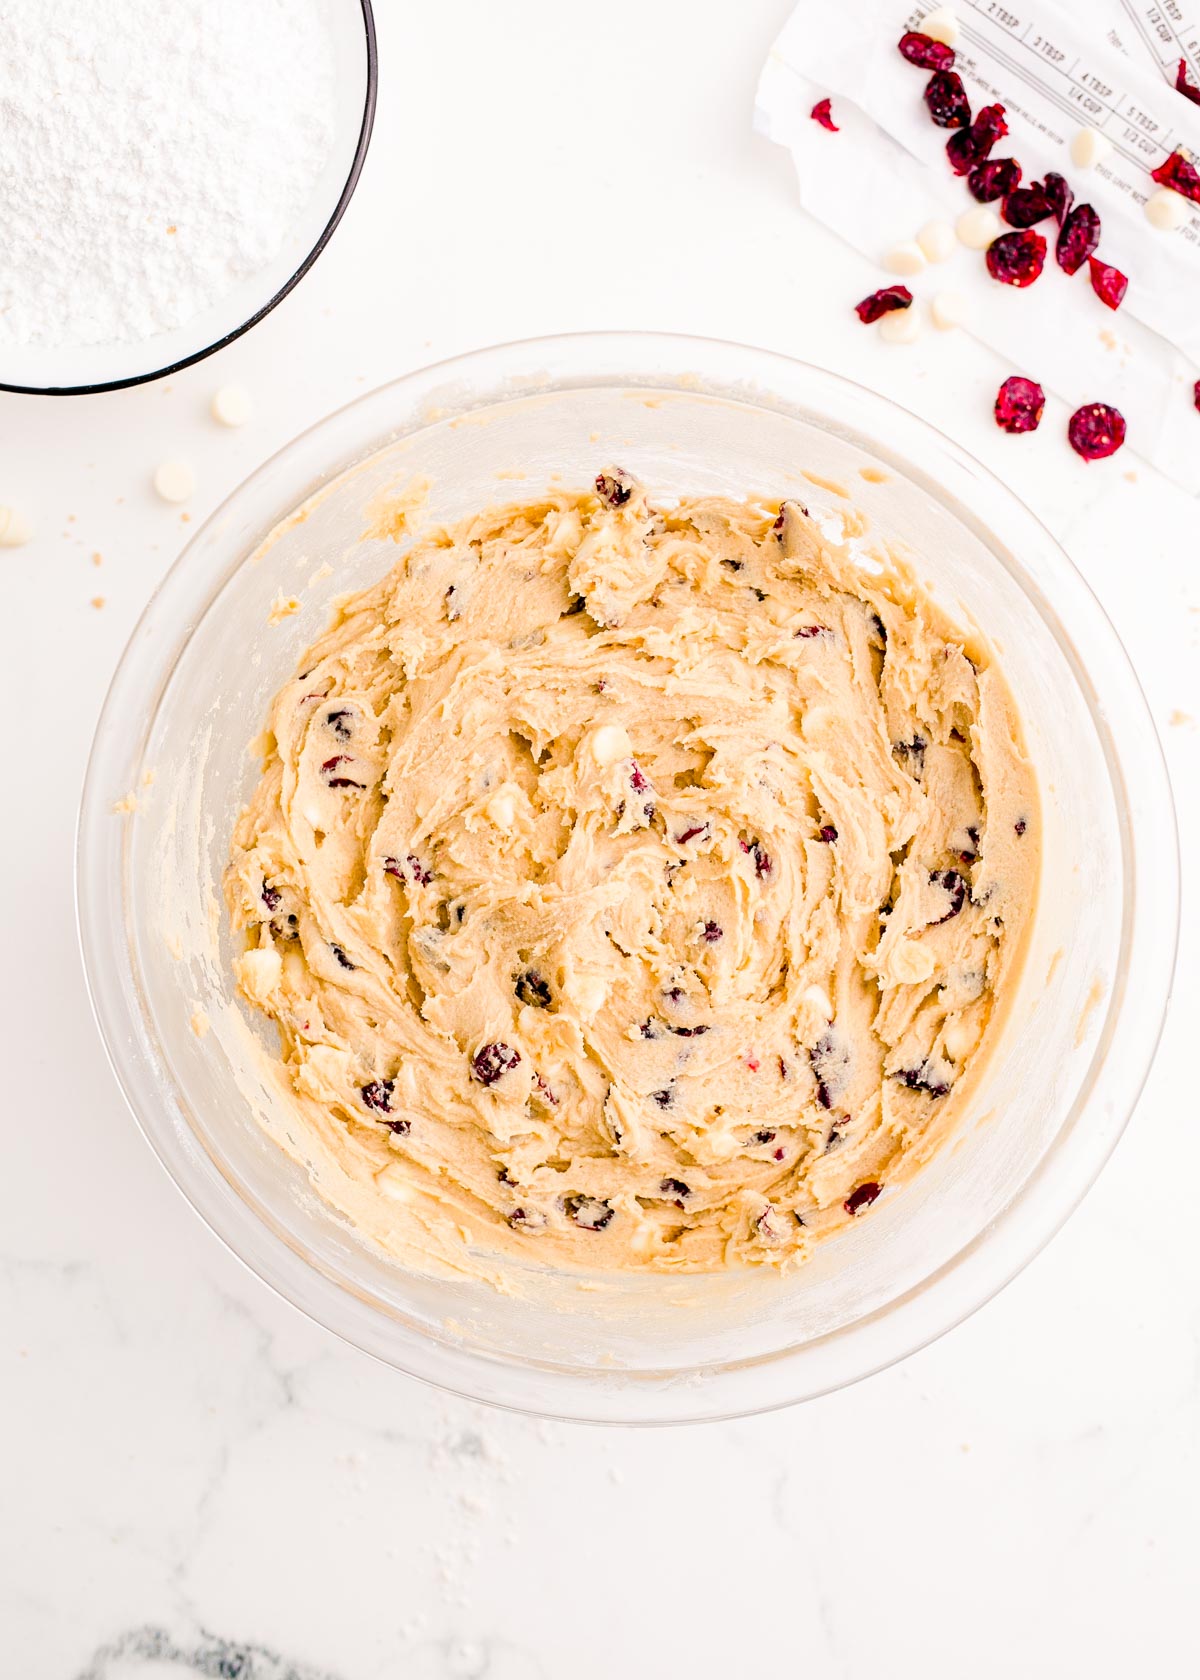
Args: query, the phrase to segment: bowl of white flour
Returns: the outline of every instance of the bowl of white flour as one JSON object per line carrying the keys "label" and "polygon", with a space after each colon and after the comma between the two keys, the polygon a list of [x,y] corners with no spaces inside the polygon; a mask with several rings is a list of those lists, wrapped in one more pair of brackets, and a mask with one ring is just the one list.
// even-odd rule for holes
{"label": "bowl of white flour", "polygon": [[370,0],[54,0],[0,0],[0,216],[5,250],[0,269],[0,388],[50,394],[93,392],[154,379],[204,357],[254,325],[301,279],[329,240],[353,192],[366,154],[375,106],[376,56]]}

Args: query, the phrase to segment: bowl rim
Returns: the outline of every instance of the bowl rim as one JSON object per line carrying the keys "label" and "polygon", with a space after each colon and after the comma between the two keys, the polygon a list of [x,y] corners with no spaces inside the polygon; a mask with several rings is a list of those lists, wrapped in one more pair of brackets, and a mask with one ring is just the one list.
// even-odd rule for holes
{"label": "bowl rim", "polygon": [[[923,418],[842,375],[776,351],[691,335],[615,331],[562,334],[487,346],[416,369],[355,398],[302,431],[248,475],[197,530],[152,594],[121,655],[99,715],[84,782],[76,838],[75,901],[86,988],[108,1061],[141,1132],[186,1200],[240,1262],[298,1310],[383,1363],[457,1394],[520,1412],[574,1421],[641,1425],[714,1420],[768,1412],[848,1386],[931,1344],[1000,1292],[1054,1237],[1090,1189],[1132,1116],[1159,1045],[1171,991],[1179,933],[1179,853],[1174,803],[1162,749],[1140,682],[1115,629],[1084,576],[1035,513],[999,477]],[[1107,643],[1102,670],[1133,704],[1137,757],[1116,748],[1110,724],[1068,635],[1063,651],[1083,689],[1104,753],[1121,830],[1126,904],[1120,962],[1090,1065],[1061,1127],[1029,1175],[990,1222],[927,1277],[865,1316],[805,1344],[695,1372],[627,1372],[535,1366],[409,1331],[309,1257],[230,1184],[194,1136],[190,1140],[221,1187],[180,1170],[182,1157],[138,1100],[131,1058],[121,1059],[113,1014],[137,1026],[131,999],[112,1005],[102,995],[103,933],[88,878],[93,851],[113,822],[100,782],[109,724],[163,595],[201,586],[186,576],[192,549],[271,469],[352,412],[403,394],[413,414],[432,390],[498,362],[510,365],[507,384],[494,374],[456,409],[441,409],[437,421],[520,397],[595,385],[662,386],[679,376],[681,394],[788,405],[771,385],[731,391],[715,376],[686,374],[705,354],[718,359],[822,385],[936,443],[947,466],[984,484],[1037,538]],[[870,1331],[874,1349],[851,1370],[807,1386],[787,1381],[786,1372],[810,1347]],[[1094,1104],[1118,1017],[1136,1005],[1142,1013],[1134,1047],[1110,1072],[1120,1094],[1092,1135],[1079,1139],[1079,1121]],[[1150,882],[1157,892],[1159,946],[1149,982],[1133,999],[1128,983],[1130,949],[1153,935],[1139,930],[1132,906]],[[426,414],[411,422],[378,427],[364,447],[318,472],[306,495],[393,442],[432,423]],[[1145,840],[1133,829],[1129,771],[1149,787],[1161,821]],[[190,622],[154,660],[149,721],[193,626]],[[940,1288],[941,1310],[897,1335],[903,1306]],[[264,1241],[251,1259],[230,1233],[231,1217],[246,1216]],[[529,368],[574,352],[573,371],[531,383]],[[767,1364],[785,1374],[766,1397],[741,1392]],[[250,549],[203,583],[205,611]],[[1036,1229],[1013,1236],[1015,1208],[1037,1202]],[[1071,1132],[1084,1166],[1062,1167],[1061,1146]],[[1010,1230],[1003,1261],[982,1268],[974,1262],[999,1248],[1002,1229]],[[911,478],[925,471],[902,449],[893,460]],[[1068,1193],[1046,1181],[1058,1150],[1057,1177],[1069,1177]],[[554,1394],[528,1396],[533,1369]],[[865,433],[881,460],[889,447]],[[666,368],[656,358],[672,356],[683,365]],[[289,511],[280,507],[264,531]],[[1033,579],[1021,583],[1036,601]]]}
{"label": "bowl rim", "polygon": [[268,300],[249,317],[211,343],[187,355],[148,371],[110,380],[67,385],[31,385],[0,380],[0,391],[17,394],[62,397],[94,395],[133,387],[167,377],[210,357],[242,336],[274,310],[299,283],[328,245],[354,194],[363,169],[373,129],[378,95],[378,50],[372,0],[357,0],[362,15],[367,59],[367,71],[362,115],[353,158],[344,184],[331,213],[313,246],[297,267]]}

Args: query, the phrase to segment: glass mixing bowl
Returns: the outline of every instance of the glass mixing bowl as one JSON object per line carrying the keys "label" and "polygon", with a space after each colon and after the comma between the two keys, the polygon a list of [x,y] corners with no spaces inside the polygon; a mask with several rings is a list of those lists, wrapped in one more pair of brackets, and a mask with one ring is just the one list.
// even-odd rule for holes
{"label": "glass mixing bowl", "polygon": [[[1170,790],[1147,707],[1116,634],[1077,571],[1018,498],[948,439],[893,404],[830,373],[734,344],[642,334],[595,334],[499,346],[408,375],[327,418],[261,467],[196,534],[148,606],[119,665],[99,723],[83,796],[77,858],[78,919],[92,1000],[116,1075],[150,1143],[191,1204],[248,1266],[314,1319],[398,1368],[478,1399],[570,1418],[659,1422],[742,1414],[807,1398],[863,1377],[932,1340],[989,1298],[1038,1252],[1083,1196],[1128,1120],[1157,1042],[1170,983],[1177,926],[1178,870]],[[610,459],[636,471],[657,493],[800,494],[816,510],[840,508],[847,488],[877,534],[904,541],[944,606],[983,627],[998,649],[1022,714],[1044,801],[1044,866],[1039,909],[1015,1003],[975,1098],[954,1138],[919,1176],[783,1277],[759,1268],[705,1277],[569,1275],[531,1267],[518,1294],[409,1272],[366,1243],[317,1193],[305,1168],[267,1135],[288,1132],[287,1111],[269,1071],[274,1029],[234,998],[221,883],[232,823],[259,773],[247,744],[264,725],[270,700],[329,618],[335,596],[375,580],[398,556],[391,542],[361,539],[367,502],[419,473],[429,478],[432,515],[447,519],[550,482],[586,483]],[[268,624],[279,595],[298,597],[300,610]],[[263,537],[303,502],[306,510],[267,546]]]}

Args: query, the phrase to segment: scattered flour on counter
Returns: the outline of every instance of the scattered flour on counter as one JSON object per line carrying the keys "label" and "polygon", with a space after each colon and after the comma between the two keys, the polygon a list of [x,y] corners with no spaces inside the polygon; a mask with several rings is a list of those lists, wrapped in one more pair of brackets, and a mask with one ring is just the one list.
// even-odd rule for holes
{"label": "scattered flour on counter", "polygon": [[139,342],[184,324],[273,260],[310,199],[331,149],[334,127],[332,55],[322,0],[79,0],[7,0],[0,8],[0,213],[5,257],[0,266],[0,344],[83,345]]}

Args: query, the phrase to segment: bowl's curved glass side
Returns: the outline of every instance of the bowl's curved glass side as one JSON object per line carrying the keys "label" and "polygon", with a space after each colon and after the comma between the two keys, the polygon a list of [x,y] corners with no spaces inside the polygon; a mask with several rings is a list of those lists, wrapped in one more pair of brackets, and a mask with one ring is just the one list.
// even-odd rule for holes
{"label": "bowl's curved glass side", "polygon": [[[717,1415],[787,1402],[854,1380],[938,1334],[1006,1281],[1064,1219],[1116,1140],[1154,1046],[1169,966],[1173,868],[1154,835],[1171,834],[1169,795],[1149,720],[1120,647],[1094,600],[1037,522],[969,459],[915,420],[830,375],[737,347],[617,336],[509,347],[401,381],[326,421],[258,472],[199,534],[139,627],[104,711],[85,797],[78,854],[81,927],[97,1013],[125,1091],[165,1164],[199,1210],[240,1255],[288,1298],[362,1347],[414,1373],[482,1398],[575,1416],[648,1420]],[[1002,643],[1047,789],[1048,904],[992,1083],[1022,1127],[982,1114],[921,1178],[787,1282],[764,1278],[606,1282],[582,1314],[577,1290],[547,1279],[534,1305],[415,1280],[372,1253],[316,1200],[302,1168],[286,1163],[246,1110],[279,1111],[277,1092],[255,1070],[252,1025],[229,996],[228,953],[212,935],[229,824],[256,771],[244,748],[296,654],[322,625],[331,595],[377,574],[395,553],[354,547],[364,494],[414,470],[431,473],[438,513],[451,514],[508,491],[496,472],[522,470],[521,494],[557,469],[578,478],[615,452],[661,487],[779,491],[798,464],[829,478],[884,459],[888,482],[857,480],[855,493],[882,527],[916,535],[922,556],[937,553],[938,592],[973,604]],[[317,483],[323,463],[360,459],[391,433],[393,445],[361,471],[344,503],[336,489],[264,559],[240,564],[260,534]],[[637,368],[656,394],[596,384],[608,360]],[[109,808],[150,767],[157,774],[140,811],[122,821]],[[269,604],[283,582],[304,601],[296,617],[268,627]],[[1124,800],[1167,817],[1135,848]],[[1125,1054],[1093,1090],[1119,1015]],[[190,1028],[197,1004],[213,1023],[203,1041]],[[746,401],[748,369],[772,392]],[[806,494],[835,508],[841,498],[809,483]],[[1067,943],[1050,982],[1044,978],[1060,935]],[[308,582],[324,559],[335,561],[333,578]],[[247,626],[248,662],[228,626]],[[736,365],[735,402],[721,392]],[[889,452],[864,440],[888,433]],[[687,376],[703,365],[708,390]],[[110,892],[123,879],[125,911]]]}

